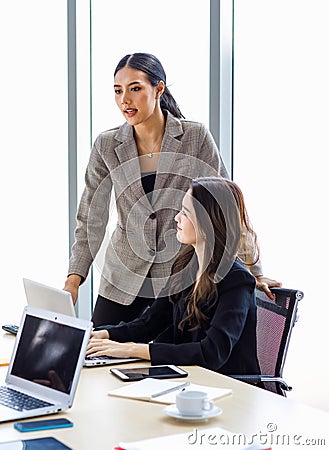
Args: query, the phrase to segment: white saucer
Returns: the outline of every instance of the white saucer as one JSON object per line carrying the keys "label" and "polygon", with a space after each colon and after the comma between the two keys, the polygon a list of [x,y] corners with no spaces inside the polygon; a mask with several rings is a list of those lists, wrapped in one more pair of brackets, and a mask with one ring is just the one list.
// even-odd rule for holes
{"label": "white saucer", "polygon": [[176,418],[181,420],[193,422],[197,422],[209,419],[217,416],[221,414],[222,413],[222,409],[216,406],[209,411],[205,411],[201,416],[190,416],[182,415],[178,410],[175,404],[171,404],[164,408],[164,411],[168,416]]}

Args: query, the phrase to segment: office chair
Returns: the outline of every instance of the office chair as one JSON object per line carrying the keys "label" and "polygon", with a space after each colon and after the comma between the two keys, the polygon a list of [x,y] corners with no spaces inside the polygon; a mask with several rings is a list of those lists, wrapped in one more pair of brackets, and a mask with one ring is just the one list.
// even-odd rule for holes
{"label": "office chair", "polygon": [[230,375],[234,378],[248,383],[253,384],[286,397],[286,392],[292,389],[282,378],[283,367],[284,367],[292,330],[297,320],[297,315],[298,303],[304,296],[303,292],[296,290],[281,288],[271,288],[272,293],[275,294],[275,300],[270,300],[263,291],[256,290],[257,320],[257,355],[261,371],[261,375]]}

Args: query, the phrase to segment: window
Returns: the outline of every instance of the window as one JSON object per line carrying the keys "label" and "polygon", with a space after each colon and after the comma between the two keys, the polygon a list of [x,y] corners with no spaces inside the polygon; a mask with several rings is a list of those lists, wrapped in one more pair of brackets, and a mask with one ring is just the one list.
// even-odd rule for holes
{"label": "window", "polygon": [[0,37],[2,44],[2,68],[0,76],[1,90],[1,120],[2,168],[0,180],[2,219],[0,225],[2,241],[2,255],[0,316],[2,321],[17,323],[20,317],[17,310],[26,304],[22,278],[26,277],[60,288],[64,285],[68,262],[68,209],[67,192],[68,188],[67,169],[67,71],[66,0],[47,2],[40,0],[0,2]]}
{"label": "window", "polygon": [[[329,365],[323,358],[324,344],[327,340],[327,320],[329,308],[325,283],[327,272],[326,260],[328,253],[327,224],[327,204],[328,180],[326,156],[329,145],[327,126],[329,95],[328,81],[329,71],[326,57],[329,34],[327,23],[327,1],[274,0],[265,2],[260,0],[235,0],[234,5],[234,178],[243,189],[250,215],[261,244],[261,255],[266,275],[281,281],[285,287],[302,289],[306,295],[300,306],[300,320],[293,333],[285,370],[285,379],[290,379],[295,389],[288,395],[327,409],[329,397],[323,394],[322,385],[326,385],[329,373]],[[319,390],[310,389],[310,371],[315,373]]]}

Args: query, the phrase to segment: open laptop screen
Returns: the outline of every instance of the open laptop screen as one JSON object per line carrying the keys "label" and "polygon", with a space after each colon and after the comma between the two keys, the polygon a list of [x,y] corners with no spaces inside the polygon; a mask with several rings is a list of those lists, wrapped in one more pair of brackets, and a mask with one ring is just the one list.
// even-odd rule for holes
{"label": "open laptop screen", "polygon": [[46,386],[50,388],[70,394],[71,389],[84,335],[84,330],[70,326],[58,323],[54,321],[29,315],[27,314],[23,327],[19,344],[18,344],[16,356],[12,366],[11,375]]}

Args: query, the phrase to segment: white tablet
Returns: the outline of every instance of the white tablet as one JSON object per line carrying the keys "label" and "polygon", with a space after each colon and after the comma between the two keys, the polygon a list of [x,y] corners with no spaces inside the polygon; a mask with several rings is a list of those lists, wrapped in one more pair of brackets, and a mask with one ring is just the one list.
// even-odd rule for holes
{"label": "white tablet", "polygon": [[178,378],[185,377],[189,374],[186,371],[174,365],[153,365],[155,366],[150,366],[130,368],[116,368],[110,369],[111,373],[119,378],[123,381],[136,381],[141,380],[145,378],[160,378],[158,379],[167,378]]}

